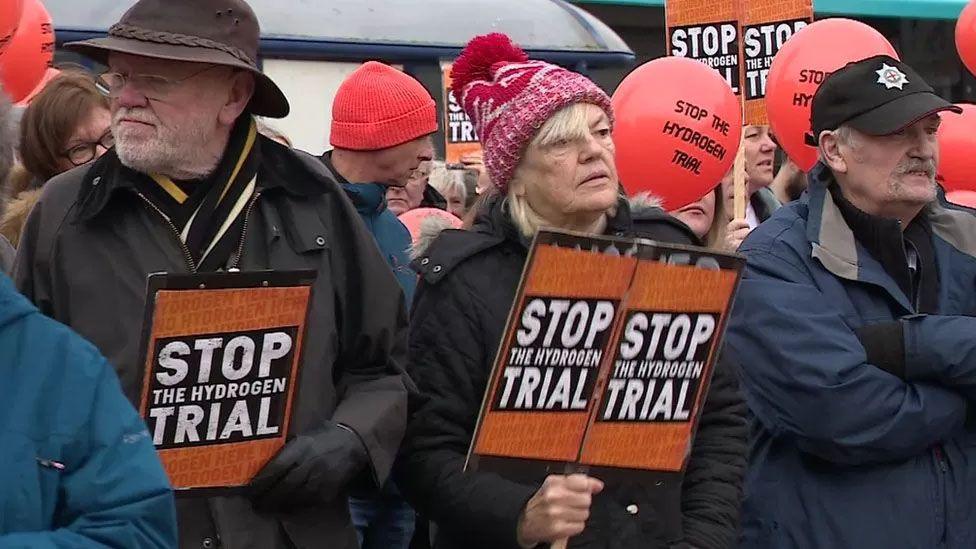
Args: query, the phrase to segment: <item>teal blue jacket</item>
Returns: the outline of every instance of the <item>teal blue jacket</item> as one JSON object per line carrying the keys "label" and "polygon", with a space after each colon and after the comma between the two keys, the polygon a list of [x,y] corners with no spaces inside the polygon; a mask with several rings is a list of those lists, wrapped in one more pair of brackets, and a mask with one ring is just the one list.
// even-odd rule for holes
{"label": "teal blue jacket", "polygon": [[176,520],[172,492],[144,424],[121,391],[116,375],[96,349],[69,329],[42,315],[25,299],[16,292],[8,278],[0,274],[0,549],[97,548],[171,548],[177,545]]}
{"label": "teal blue jacket", "polygon": [[411,246],[410,232],[386,206],[386,186],[374,183],[364,184],[342,183],[343,188],[351,200],[364,223],[374,238],[384,258],[388,261],[394,274],[404,293],[408,308],[412,301],[417,282],[417,275],[410,266],[409,250]]}

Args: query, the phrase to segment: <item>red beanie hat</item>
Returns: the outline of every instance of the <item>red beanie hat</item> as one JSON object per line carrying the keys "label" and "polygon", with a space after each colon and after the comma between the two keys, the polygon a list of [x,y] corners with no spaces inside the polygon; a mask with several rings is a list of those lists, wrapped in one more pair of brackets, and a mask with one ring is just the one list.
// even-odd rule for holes
{"label": "red beanie hat", "polygon": [[339,88],[333,102],[330,142],[334,147],[353,150],[378,150],[402,144],[437,131],[437,115],[435,103],[429,92],[414,78],[394,68],[379,62],[369,61],[358,68],[345,79]]}
{"label": "red beanie hat", "polygon": [[464,110],[473,121],[484,150],[484,160],[492,181],[505,194],[513,173],[520,161],[523,149],[543,124],[557,111],[574,103],[590,103],[601,107],[613,122],[613,112],[609,96],[585,76],[543,61],[533,61],[504,34],[494,33],[473,38],[467,45],[453,65],[451,73],[452,87]]}

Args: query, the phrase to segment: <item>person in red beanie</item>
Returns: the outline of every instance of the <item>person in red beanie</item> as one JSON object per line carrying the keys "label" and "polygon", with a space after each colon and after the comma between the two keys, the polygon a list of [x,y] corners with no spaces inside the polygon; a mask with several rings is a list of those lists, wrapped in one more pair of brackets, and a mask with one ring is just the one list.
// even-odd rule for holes
{"label": "person in red beanie", "polygon": [[658,209],[645,213],[638,224],[620,190],[611,135],[614,118],[609,96],[585,76],[545,62],[531,60],[504,35],[494,34],[472,39],[452,67],[452,83],[462,105],[474,122],[484,148],[484,160],[496,193],[481,204],[470,231],[446,230],[412,263],[421,275],[413,304],[410,331],[410,373],[421,393],[411,401],[411,416],[395,472],[398,485],[418,511],[435,524],[437,549],[501,549],[532,548],[569,538],[569,547],[630,549],[681,548],[720,549],[735,544],[741,481],[745,463],[747,429],[744,404],[732,372],[721,363],[716,367],[686,472],[663,474],[593,468],[589,475],[521,475],[514,466],[505,473],[463,470],[492,367],[533,236],[542,225],[600,235],[637,236],[688,244],[695,240],[687,227]]}
{"label": "person in red beanie", "polygon": [[[423,85],[409,75],[382,63],[369,61],[351,73],[340,86],[334,99],[330,141],[334,148],[323,155],[321,160],[343,187],[402,287],[409,307],[416,283],[416,275],[409,267],[410,233],[387,206],[387,190],[404,188],[423,164],[429,164],[433,151],[431,136],[438,128],[435,102]],[[407,549],[414,530],[415,513],[400,495],[392,481],[381,488],[350,496],[350,512],[363,549]]]}

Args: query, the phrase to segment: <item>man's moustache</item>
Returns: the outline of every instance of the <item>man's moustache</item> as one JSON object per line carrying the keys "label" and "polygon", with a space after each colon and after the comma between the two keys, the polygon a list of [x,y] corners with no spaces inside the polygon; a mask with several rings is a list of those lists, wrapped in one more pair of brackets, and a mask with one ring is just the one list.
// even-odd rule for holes
{"label": "man's moustache", "polygon": [[928,161],[916,161],[898,169],[898,174],[901,175],[907,174],[913,172],[925,172],[930,177],[935,177],[936,173],[936,168],[934,162]]}
{"label": "man's moustache", "polygon": [[118,110],[113,119],[113,123],[119,123],[123,118],[147,124],[155,124],[155,119],[151,115],[147,115],[140,111],[128,110]]}

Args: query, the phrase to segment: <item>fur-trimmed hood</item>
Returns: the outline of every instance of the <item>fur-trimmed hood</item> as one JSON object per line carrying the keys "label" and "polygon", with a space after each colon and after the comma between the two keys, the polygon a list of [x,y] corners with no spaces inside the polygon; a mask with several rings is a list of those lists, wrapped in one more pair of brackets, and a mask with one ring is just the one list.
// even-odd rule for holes
{"label": "fur-trimmed hood", "polygon": [[656,196],[648,192],[642,192],[628,198],[628,202],[630,206],[633,217],[639,217],[643,214],[647,213],[652,210],[662,210],[663,200]]}
{"label": "fur-trimmed hood", "polygon": [[[699,240],[683,223],[664,212],[661,207],[663,202],[659,197],[647,192],[642,192],[626,199],[630,209],[630,215],[637,224],[645,220],[659,222],[664,219],[674,226],[695,244],[700,244]],[[416,259],[425,253],[443,230],[452,228],[449,223],[441,218],[432,216],[422,221],[420,234],[411,247],[410,254],[411,260]]]}
{"label": "fur-trimmed hood", "polygon": [[409,250],[411,261],[423,255],[440,234],[443,230],[453,228],[450,222],[443,217],[431,215],[423,219],[421,222],[419,234]]}
{"label": "fur-trimmed hood", "polygon": [[41,193],[41,189],[34,189],[21,192],[9,201],[0,220],[0,233],[16,248],[18,245],[23,228],[29,214],[36,204],[40,197]]}

